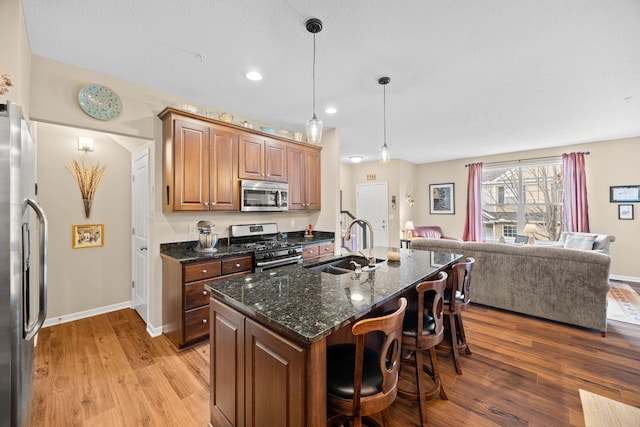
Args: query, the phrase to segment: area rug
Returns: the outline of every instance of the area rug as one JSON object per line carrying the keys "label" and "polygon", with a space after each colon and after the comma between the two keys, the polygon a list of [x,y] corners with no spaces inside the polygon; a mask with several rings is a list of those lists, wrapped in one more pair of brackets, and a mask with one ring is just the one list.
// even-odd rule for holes
{"label": "area rug", "polygon": [[640,425],[640,409],[608,398],[603,396],[579,389],[580,397],[583,409],[585,423],[585,427],[636,427]]}
{"label": "area rug", "polygon": [[607,298],[608,303],[607,310],[607,319],[640,325],[640,297],[636,291],[628,285],[624,283],[610,282],[610,289]]}

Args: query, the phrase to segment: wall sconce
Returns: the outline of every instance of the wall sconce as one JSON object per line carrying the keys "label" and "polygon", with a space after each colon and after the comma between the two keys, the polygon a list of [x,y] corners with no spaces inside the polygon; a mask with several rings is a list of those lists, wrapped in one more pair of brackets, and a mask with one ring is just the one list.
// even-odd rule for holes
{"label": "wall sconce", "polygon": [[393,210],[396,210],[396,197],[394,194],[391,198],[391,206]]}
{"label": "wall sconce", "polygon": [[415,201],[411,195],[409,194],[408,194],[404,197],[406,197],[406,200],[410,207],[413,207],[415,203]]}
{"label": "wall sconce", "polygon": [[88,152],[86,151],[91,151],[91,153],[94,149],[94,141],[92,138],[86,137],[79,137],[78,140],[78,150]]}

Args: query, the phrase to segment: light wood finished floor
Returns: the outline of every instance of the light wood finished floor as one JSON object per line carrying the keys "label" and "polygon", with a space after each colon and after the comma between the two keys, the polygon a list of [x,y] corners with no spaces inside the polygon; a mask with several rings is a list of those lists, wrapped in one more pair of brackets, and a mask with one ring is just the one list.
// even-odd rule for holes
{"label": "light wood finished floor", "polygon": [[[473,355],[461,357],[463,375],[456,375],[450,359],[445,356],[439,357],[443,383],[450,401],[435,400],[428,402],[430,426],[585,426],[578,389],[584,389],[640,408],[640,327],[620,322],[610,322],[607,337],[603,339],[599,333],[479,306],[472,306],[463,315],[468,339]],[[149,338],[142,321],[133,310],[126,309],[107,314],[47,328],[40,333],[34,370],[34,408],[31,426],[206,426],[208,422],[208,345],[204,344],[177,354],[164,337]],[[394,426],[419,426],[418,404],[398,399],[391,409]]]}

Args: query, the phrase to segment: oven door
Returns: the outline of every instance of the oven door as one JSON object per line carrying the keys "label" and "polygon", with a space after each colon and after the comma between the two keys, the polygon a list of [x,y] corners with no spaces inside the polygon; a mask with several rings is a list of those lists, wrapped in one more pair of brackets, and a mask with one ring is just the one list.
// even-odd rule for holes
{"label": "oven door", "polygon": [[289,256],[277,259],[261,260],[256,260],[255,272],[261,272],[269,270],[275,268],[293,264],[302,264],[303,260],[302,254],[294,256]]}
{"label": "oven door", "polygon": [[241,211],[284,211],[288,210],[288,184],[284,183],[275,183],[256,181],[248,181],[244,180],[241,185]]}

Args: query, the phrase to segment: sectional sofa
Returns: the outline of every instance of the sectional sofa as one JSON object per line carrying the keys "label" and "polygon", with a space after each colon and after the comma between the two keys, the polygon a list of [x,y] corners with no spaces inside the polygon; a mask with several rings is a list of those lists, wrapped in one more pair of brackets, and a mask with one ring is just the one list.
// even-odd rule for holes
{"label": "sectional sofa", "polygon": [[414,238],[410,245],[411,249],[463,254],[476,260],[473,268],[470,289],[472,302],[600,331],[603,337],[606,333],[607,321],[606,315],[610,257],[598,251],[539,245],[521,245],[481,242],[467,242],[442,239]]}

